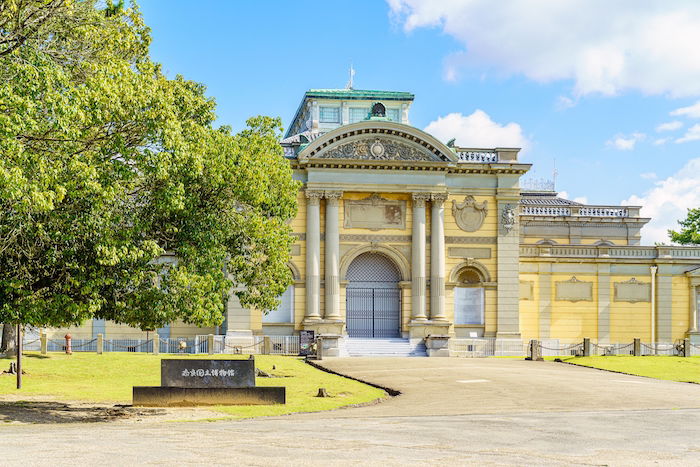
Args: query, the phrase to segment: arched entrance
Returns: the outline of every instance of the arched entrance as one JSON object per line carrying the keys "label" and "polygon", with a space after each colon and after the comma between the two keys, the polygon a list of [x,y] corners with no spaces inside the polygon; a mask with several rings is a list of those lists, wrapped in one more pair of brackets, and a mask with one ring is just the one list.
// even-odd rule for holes
{"label": "arched entrance", "polygon": [[346,324],[349,337],[378,338],[400,337],[400,323],[401,307],[399,282],[401,278],[399,270],[390,258],[379,253],[368,252],[361,254],[354,259],[348,267],[346,278],[348,282],[346,290]]}

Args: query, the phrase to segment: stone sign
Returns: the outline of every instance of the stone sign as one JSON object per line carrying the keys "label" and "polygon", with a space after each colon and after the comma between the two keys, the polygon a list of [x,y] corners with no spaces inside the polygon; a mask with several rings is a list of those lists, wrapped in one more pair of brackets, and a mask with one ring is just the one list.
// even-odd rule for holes
{"label": "stone sign", "polygon": [[162,359],[161,364],[161,386],[197,388],[207,387],[214,388],[232,388],[255,387],[255,360],[207,359]]}
{"label": "stone sign", "polygon": [[628,281],[624,282],[616,282],[614,285],[614,300],[633,303],[642,302],[651,302],[651,284],[637,281],[635,277]]}

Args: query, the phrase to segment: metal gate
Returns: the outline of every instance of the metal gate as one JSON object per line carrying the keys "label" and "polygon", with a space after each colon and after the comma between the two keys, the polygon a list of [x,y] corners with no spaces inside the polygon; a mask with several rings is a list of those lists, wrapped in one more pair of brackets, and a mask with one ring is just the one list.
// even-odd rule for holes
{"label": "metal gate", "polygon": [[386,256],[375,253],[364,253],[353,260],[348,269],[346,276],[349,282],[346,291],[346,305],[347,329],[349,337],[362,337],[366,338],[379,337],[400,337],[401,296],[398,284],[400,277],[399,271],[391,260]]}

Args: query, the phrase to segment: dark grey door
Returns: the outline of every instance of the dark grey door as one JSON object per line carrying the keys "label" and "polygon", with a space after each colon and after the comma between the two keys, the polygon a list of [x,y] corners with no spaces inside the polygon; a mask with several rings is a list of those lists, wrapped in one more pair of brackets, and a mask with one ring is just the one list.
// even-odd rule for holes
{"label": "dark grey door", "polygon": [[386,256],[375,253],[366,253],[355,258],[349,267],[346,276],[349,282],[346,291],[346,323],[349,337],[379,338],[400,337],[400,299],[401,295],[399,286],[400,274],[393,262]]}

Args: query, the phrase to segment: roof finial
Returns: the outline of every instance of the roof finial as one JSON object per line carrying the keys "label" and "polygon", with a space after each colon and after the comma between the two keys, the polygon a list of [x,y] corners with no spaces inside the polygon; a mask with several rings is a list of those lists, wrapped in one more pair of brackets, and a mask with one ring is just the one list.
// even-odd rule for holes
{"label": "roof finial", "polygon": [[349,80],[346,85],[346,89],[348,89],[352,90],[353,88],[353,81],[355,73],[352,63],[351,63],[349,71]]}

